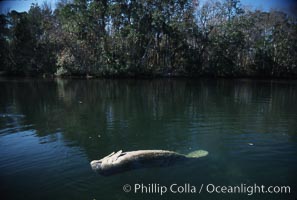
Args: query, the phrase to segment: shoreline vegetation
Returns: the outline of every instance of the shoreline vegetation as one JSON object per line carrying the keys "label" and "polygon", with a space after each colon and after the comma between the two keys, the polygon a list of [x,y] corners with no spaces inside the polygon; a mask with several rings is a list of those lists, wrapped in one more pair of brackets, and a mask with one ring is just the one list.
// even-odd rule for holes
{"label": "shoreline vegetation", "polygon": [[297,17],[278,11],[270,11],[250,10],[242,6],[239,0],[208,1],[204,4],[194,0],[168,0],[164,1],[150,0],[118,0],[114,1],[106,0],[81,0],[65,1],[61,0],[53,11],[47,3],[40,6],[33,3],[28,12],[18,12],[13,10],[0,15],[0,76],[22,76],[61,77],[94,78],[98,77],[119,78],[187,77],[257,78],[297,78]]}

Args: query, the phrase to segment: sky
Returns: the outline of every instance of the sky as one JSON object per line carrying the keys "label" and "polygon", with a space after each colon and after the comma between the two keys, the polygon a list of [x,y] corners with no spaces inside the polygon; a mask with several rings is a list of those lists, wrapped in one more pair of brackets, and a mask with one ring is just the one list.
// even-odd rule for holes
{"label": "sky", "polygon": [[272,9],[281,10],[292,14],[296,14],[297,10],[297,0],[241,0],[241,4],[244,5],[250,5],[253,9],[257,9],[261,10],[268,11]]}
{"label": "sky", "polygon": [[55,4],[59,1],[57,0],[0,0],[0,12],[3,13],[7,13],[8,10],[15,10],[19,12],[27,11],[29,10],[32,3],[38,3],[36,4],[41,5],[45,2],[51,3],[50,4],[52,9],[55,8]]}
{"label": "sky", "polygon": [[[268,11],[271,9],[275,9],[284,11],[291,14],[296,14],[297,12],[297,0],[241,0],[241,4],[245,6],[247,6],[253,9],[258,9],[266,11]],[[28,11],[32,3],[38,3],[38,5],[42,5],[45,1],[49,3],[50,3],[52,8],[55,8],[55,4],[60,0],[4,0],[0,0],[0,12],[3,13],[7,13],[8,10],[15,10],[19,12],[26,11]]]}

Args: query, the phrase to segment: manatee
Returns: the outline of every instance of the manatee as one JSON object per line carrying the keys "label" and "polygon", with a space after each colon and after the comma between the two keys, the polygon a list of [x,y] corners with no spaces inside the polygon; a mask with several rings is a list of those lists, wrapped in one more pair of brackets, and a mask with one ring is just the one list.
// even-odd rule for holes
{"label": "manatee", "polygon": [[122,172],[140,168],[157,167],[161,167],[173,165],[182,161],[191,160],[206,156],[208,153],[207,151],[201,150],[194,151],[186,155],[178,153],[173,151],[163,150],[142,150],[123,152],[121,149],[120,151],[112,153],[99,160],[94,160],[90,162],[90,164],[93,170],[104,176],[108,176]]}

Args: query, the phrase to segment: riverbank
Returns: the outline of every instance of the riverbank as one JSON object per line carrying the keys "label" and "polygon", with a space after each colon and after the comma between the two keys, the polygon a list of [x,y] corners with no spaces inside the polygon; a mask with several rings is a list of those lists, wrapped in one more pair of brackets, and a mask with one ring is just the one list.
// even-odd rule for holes
{"label": "riverbank", "polygon": [[80,74],[68,75],[58,76],[54,74],[25,74],[27,75],[21,74],[11,74],[4,72],[0,72],[0,77],[5,78],[33,78],[56,79],[87,79],[85,80],[92,79],[243,79],[266,80],[285,80],[283,79],[290,80],[297,80],[297,75],[287,76],[268,76],[252,75],[230,76],[226,76],[206,75],[200,75],[178,74],[170,74],[172,73],[164,74],[153,74],[127,75],[129,74],[123,75],[100,75]]}

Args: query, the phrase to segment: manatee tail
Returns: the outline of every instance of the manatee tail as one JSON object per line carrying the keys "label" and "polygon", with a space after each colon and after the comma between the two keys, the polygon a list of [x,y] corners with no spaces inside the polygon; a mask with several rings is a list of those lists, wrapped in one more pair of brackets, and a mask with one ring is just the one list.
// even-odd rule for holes
{"label": "manatee tail", "polygon": [[190,153],[186,155],[186,157],[191,158],[198,158],[203,157],[208,155],[208,151],[202,150],[195,150],[197,151],[190,152]]}

